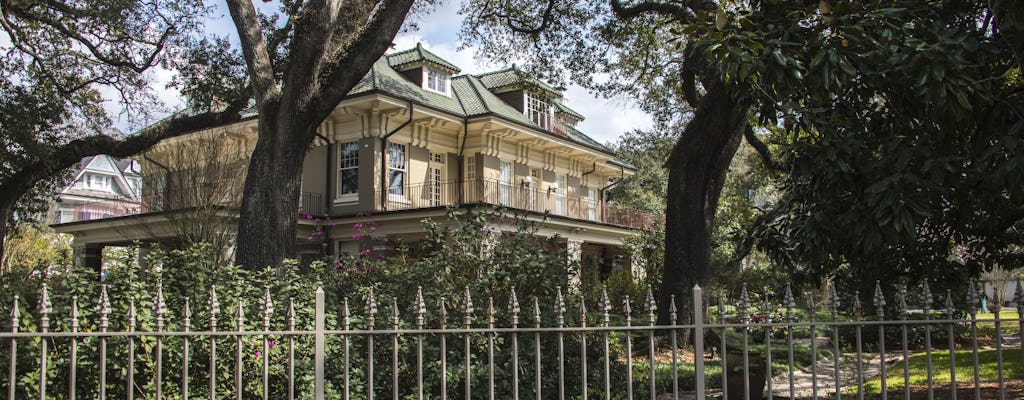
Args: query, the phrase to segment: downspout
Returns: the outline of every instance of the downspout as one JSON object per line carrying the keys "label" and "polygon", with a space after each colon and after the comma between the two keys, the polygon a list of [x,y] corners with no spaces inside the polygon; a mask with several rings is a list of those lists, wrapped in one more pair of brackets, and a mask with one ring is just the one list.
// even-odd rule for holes
{"label": "downspout", "polygon": [[464,129],[462,142],[459,148],[457,168],[457,176],[458,204],[463,204],[464,200],[464,152],[465,146],[468,136],[468,117],[463,117],[463,123]]}
{"label": "downspout", "polygon": [[332,147],[333,147],[327,137],[316,131],[316,136],[324,140],[327,145],[326,155],[327,161],[325,164],[325,178],[324,209],[324,213],[329,215],[331,208],[331,194],[333,193],[331,190],[330,181],[332,173]]}
{"label": "downspout", "polygon": [[581,175],[581,179],[586,177],[588,175],[596,171],[596,162],[594,162],[592,168],[592,170],[585,172]]}
{"label": "downspout", "polygon": [[607,199],[607,195],[606,191],[612,187],[620,183],[624,180],[624,167],[620,165],[620,179],[612,182],[607,185],[601,189],[602,205],[602,213],[606,213],[603,217],[605,220],[608,217],[606,211]]}
{"label": "downspout", "polygon": [[386,157],[387,153],[386,142],[388,138],[402,129],[412,122],[414,110],[414,103],[410,100],[408,102],[409,108],[409,116],[407,120],[393,130],[381,137],[380,141],[382,154],[381,155],[381,169],[382,173],[380,177],[381,191],[381,209],[386,210],[387,195],[388,189],[386,185],[387,163]]}

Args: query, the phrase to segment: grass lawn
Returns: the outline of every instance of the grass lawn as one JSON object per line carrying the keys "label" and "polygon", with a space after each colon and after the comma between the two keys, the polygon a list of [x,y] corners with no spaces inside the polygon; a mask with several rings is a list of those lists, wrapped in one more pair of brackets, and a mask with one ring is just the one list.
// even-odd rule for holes
{"label": "grass lawn", "polygon": [[[981,382],[998,380],[997,356],[996,349],[979,350],[979,373]],[[1004,379],[1021,379],[1024,375],[1024,366],[1022,366],[1020,349],[1003,349],[1003,367]],[[956,358],[956,379],[958,383],[973,382],[974,377],[973,360],[973,352],[969,350],[959,350],[955,352]],[[932,354],[933,378],[933,385],[948,385],[950,381],[949,366],[949,352],[937,352]],[[927,385],[926,354],[915,354],[910,357],[910,382],[912,386],[922,386]],[[887,386],[890,390],[896,387],[902,387],[904,381],[902,360],[887,371]],[[880,393],[881,378],[875,378],[865,383],[865,392],[870,393]]]}
{"label": "grass lawn", "polygon": [[[1015,311],[1003,311],[999,313],[1001,334],[1005,335],[1010,334],[1016,335],[1020,330],[1019,314]],[[978,337],[984,337],[995,338],[995,326],[994,321],[995,317],[995,313],[977,313],[978,325]]]}

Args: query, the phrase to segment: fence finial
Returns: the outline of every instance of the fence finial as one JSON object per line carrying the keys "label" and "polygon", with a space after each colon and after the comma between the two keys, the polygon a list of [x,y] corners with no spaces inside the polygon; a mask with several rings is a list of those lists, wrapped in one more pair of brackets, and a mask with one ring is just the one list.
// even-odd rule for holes
{"label": "fence finial", "polygon": [[98,312],[100,316],[99,321],[99,328],[104,331],[108,326],[109,321],[108,316],[110,314],[111,310],[109,299],[107,293],[107,285],[103,284],[101,287],[100,296],[98,302]]}
{"label": "fence finial", "polygon": [[926,278],[923,284],[924,300],[924,310],[927,315],[930,311],[934,301],[930,288],[930,287],[928,282]]}
{"label": "fence finial", "polygon": [[372,286],[369,290],[367,298],[364,309],[366,316],[367,329],[373,330],[375,323],[375,316],[378,311],[377,304],[374,297],[373,289]]}
{"label": "fence finial", "polygon": [[71,317],[70,326],[72,332],[77,332],[79,325],[79,312],[78,305],[77,296],[73,296],[71,306],[71,312],[70,319]]}
{"label": "fence finial", "polygon": [[19,296],[14,294],[13,301],[13,305],[12,310],[10,315],[11,317],[11,321],[12,331],[16,331],[19,324],[20,316],[19,305],[18,307],[19,300]]}
{"label": "fence finial", "polygon": [[1024,287],[1022,287],[1021,281],[1019,277],[1016,280],[1016,284],[1015,291],[1014,300],[1016,304],[1019,315],[1024,315],[1024,294],[1021,293],[1024,292]]}
{"label": "fence finial", "polygon": [[208,306],[209,320],[211,328],[215,328],[217,324],[217,315],[219,315],[220,311],[219,303],[217,299],[216,293],[215,286],[211,286],[210,295]]}
{"label": "fence finial", "polygon": [[950,317],[954,314],[955,310],[953,301],[952,300],[951,290],[947,288],[946,305],[946,309],[947,313]]}
{"label": "fence finial", "polygon": [[447,321],[447,311],[445,298],[442,296],[439,300],[439,311],[440,321],[439,321],[441,329],[445,329]]}
{"label": "fence finial", "polygon": [[166,304],[163,293],[162,285],[162,281],[157,280],[155,300],[153,305],[155,318],[155,326],[158,331],[163,329],[164,324],[164,320],[167,310]]}
{"label": "fence finial", "polygon": [[886,302],[880,284],[880,280],[876,280],[875,295],[874,293],[873,304],[876,308],[876,314],[880,319],[884,319],[885,308]]}
{"label": "fence finial", "polygon": [[274,311],[274,308],[269,286],[265,286],[264,289],[263,314],[264,330],[269,330],[270,322],[270,317]]}
{"label": "fence finial", "polygon": [[[294,307],[294,302],[292,298],[289,298],[289,305],[287,313],[287,322],[289,331],[294,331],[295,325],[295,317],[296,315]],[[348,308],[347,300],[346,298],[345,305],[346,313]]]}
{"label": "fence finial", "polygon": [[907,293],[906,286],[904,285],[898,293],[898,300],[899,314],[901,318],[905,319],[907,315],[908,311],[908,306],[906,301]]}
{"label": "fence finial", "polygon": [[399,310],[397,304],[397,296],[393,297],[392,308],[392,321],[393,329],[397,331],[399,328],[400,323],[399,314]]}
{"label": "fence finial", "polygon": [[580,300],[580,319],[581,327],[586,327],[587,325],[587,310],[586,305],[585,298],[581,297]]}
{"label": "fence finial", "polygon": [[464,314],[464,324],[467,329],[471,327],[472,321],[472,317],[475,310],[473,302],[472,303],[471,293],[467,285],[465,291],[465,296],[461,305],[462,311]]}
{"label": "fence finial", "polygon": [[676,325],[677,319],[677,313],[678,311],[676,306],[675,295],[671,293],[670,298],[670,306],[669,310],[670,314],[670,321],[671,325]]}
{"label": "fence finial", "polygon": [[137,318],[137,314],[135,305],[135,301],[134,297],[129,298],[128,321],[129,331],[134,331],[135,329]]}
{"label": "fence finial", "polygon": [[602,288],[601,301],[600,299],[599,308],[602,313],[602,319],[605,326],[607,326],[610,322],[610,311],[612,308],[607,292],[607,286],[603,284]]}
{"label": "fence finial", "polygon": [[[343,303],[341,311],[341,315],[342,327],[343,330],[349,330],[351,322],[351,316],[348,297],[347,296],[343,298]],[[289,320],[294,320],[293,315]],[[291,307],[291,300],[290,298],[290,309]]]}
{"label": "fence finial", "polygon": [[863,309],[862,304],[860,300],[860,295],[859,291],[855,291],[854,302],[853,306],[854,310],[854,315],[858,320],[862,317],[863,313]]}
{"label": "fence finial", "polygon": [[976,287],[976,282],[972,277],[969,281],[967,291],[968,313],[974,316],[977,312],[977,306],[976,304],[979,300]]}
{"label": "fence finial", "polygon": [[649,315],[649,321],[651,325],[655,325],[656,319],[657,304],[653,294],[652,289],[650,285],[647,285],[647,291],[645,301]]}
{"label": "fence finial", "polygon": [[629,295],[628,294],[624,296],[623,301],[623,311],[627,324],[627,326],[630,322],[632,317],[631,314],[631,307]]}
{"label": "fence finial", "polygon": [[749,306],[750,308],[749,298],[747,289],[747,285],[744,283],[742,286],[739,308],[740,313],[740,317],[743,324],[750,324],[750,317],[748,311]]}
{"label": "fence finial", "polygon": [[840,301],[837,292],[835,283],[834,282],[830,285],[829,298],[829,307],[835,317],[840,307]]}
{"label": "fence finial", "polygon": [[45,330],[49,328],[49,316],[52,312],[52,304],[50,300],[46,283],[43,283],[41,287],[39,303],[38,304],[37,310],[40,315],[40,323],[39,327],[41,330]]}
{"label": "fence finial", "polygon": [[534,319],[535,327],[539,328],[541,326],[542,320],[541,310],[539,304],[539,300],[537,296],[533,296],[534,314]]}
{"label": "fence finial", "polygon": [[511,286],[511,291],[509,303],[509,311],[511,315],[512,326],[517,327],[519,323],[520,304],[519,304],[516,293],[515,286]]}
{"label": "fence finial", "polygon": [[555,306],[557,319],[557,323],[559,327],[564,327],[564,313],[566,309],[560,286],[556,286],[556,302]]}
{"label": "fence finial", "polygon": [[244,313],[243,308],[244,302],[240,297],[237,303],[236,318],[236,322],[237,330],[242,331],[244,322]]}
{"label": "fence finial", "polygon": [[183,313],[183,326],[186,331],[190,328],[191,322],[192,312],[190,308],[190,300],[189,296],[184,298]]}
{"label": "fence finial", "polygon": [[495,321],[495,312],[493,304],[493,296],[488,296],[488,306],[487,310],[488,318],[488,327],[493,329]]}
{"label": "fence finial", "polygon": [[422,287],[418,286],[415,300],[416,314],[416,323],[417,329],[423,329],[425,322],[426,305],[423,296],[422,291]]}

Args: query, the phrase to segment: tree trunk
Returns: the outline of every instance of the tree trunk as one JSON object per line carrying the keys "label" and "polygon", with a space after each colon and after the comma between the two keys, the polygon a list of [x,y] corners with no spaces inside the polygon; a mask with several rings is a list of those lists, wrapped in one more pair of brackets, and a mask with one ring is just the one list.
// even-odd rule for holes
{"label": "tree trunk", "polygon": [[284,259],[296,257],[296,231],[302,167],[311,139],[303,140],[308,136],[305,131],[312,132],[315,127],[308,127],[311,121],[296,121],[289,118],[280,118],[277,123],[271,118],[260,117],[259,135],[248,167],[240,210],[235,260],[237,264],[252,269],[259,269],[270,266],[279,266]]}
{"label": "tree trunk", "polygon": [[747,123],[748,106],[738,101],[730,89],[722,82],[716,82],[711,85],[675,146],[667,162],[669,173],[666,212],[665,257],[662,287],[659,296],[658,323],[664,325],[670,323],[669,302],[674,294],[680,324],[693,323],[692,291],[695,284],[707,289],[713,226],[718,202],[729,166],[736,152]]}
{"label": "tree trunk", "polygon": [[[0,223],[0,260],[5,260],[4,256],[6,247],[6,236],[8,233],[8,224],[12,216],[14,205],[13,201],[17,200],[8,201],[6,196],[0,196],[0,218],[4,218]],[[7,266],[4,264],[0,264],[1,266]]]}

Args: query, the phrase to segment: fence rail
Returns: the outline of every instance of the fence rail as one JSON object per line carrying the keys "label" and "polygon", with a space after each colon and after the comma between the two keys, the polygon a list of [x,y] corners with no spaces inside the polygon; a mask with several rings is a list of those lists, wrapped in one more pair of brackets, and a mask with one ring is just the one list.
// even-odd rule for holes
{"label": "fence rail", "polygon": [[[967,316],[959,317],[949,291],[938,308],[926,283],[919,318],[911,318],[904,294],[897,298],[896,319],[886,319],[887,300],[878,285],[871,301],[877,310],[873,318],[865,318],[858,295],[848,299],[853,313],[841,313],[840,299],[833,287],[825,304],[808,303],[808,320],[798,320],[795,298],[788,288],[777,304],[752,304],[745,288],[731,316],[722,298],[714,315],[705,315],[705,295],[699,286],[687,300],[693,323],[682,325],[674,296],[669,304],[657,305],[649,289],[645,299],[613,304],[604,290],[591,310],[582,297],[569,309],[560,287],[553,305],[542,305],[535,297],[521,305],[515,293],[494,293],[481,303],[467,291],[454,305],[436,298],[431,312],[421,291],[401,308],[397,298],[388,304],[367,293],[361,314],[351,313],[348,298],[331,305],[338,325],[328,329],[328,305],[322,288],[314,294],[311,322],[298,313],[293,299],[284,299],[286,310],[278,309],[269,288],[260,299],[234,299],[230,309],[223,307],[214,288],[205,303],[205,320],[197,321],[187,298],[177,306],[181,320],[168,324],[169,309],[159,282],[151,299],[127,299],[126,317],[115,327],[106,284],[100,289],[93,319],[83,320],[75,297],[66,313],[68,331],[50,331],[56,316],[46,284],[41,287],[35,313],[36,332],[21,331],[23,303],[15,296],[10,313],[10,329],[0,335],[9,345],[0,351],[10,362],[4,380],[9,398],[107,398],[113,391],[134,398],[332,398],[353,399],[394,398],[488,399],[643,398],[725,398],[760,399],[762,394],[792,398],[863,398],[871,369],[880,380],[881,399],[890,395],[888,369],[902,371],[902,382],[910,382],[911,355],[924,355],[927,399],[934,398],[937,387],[949,391],[950,398],[982,398],[979,351],[996,351],[998,398],[1007,398],[1006,380],[1004,364],[1011,351],[1003,344],[1005,323],[1024,330],[1024,304],[1019,281],[1015,297],[1017,319],[994,318],[994,350],[979,346],[978,295],[973,283],[965,300]],[[956,367],[958,330],[967,327],[973,379],[958,383]],[[793,355],[809,345],[811,361],[803,368]],[[912,346],[908,331],[924,329],[923,346]],[[658,307],[669,307],[670,323],[657,325]],[[246,303],[260,308],[256,322],[246,322]],[[902,398],[911,398],[912,385],[901,382]],[[940,370],[934,365],[941,355],[952,360]],[[946,349],[933,349],[933,339],[946,340]],[[827,348],[832,351],[830,364],[818,352]],[[22,349],[35,350],[27,366]],[[935,384],[933,377],[949,377],[949,384]],[[899,343],[887,345],[885,340],[895,332]],[[681,341],[685,333],[693,334],[692,346]],[[1017,340],[1015,347],[1024,358],[1024,341]],[[877,332],[877,342],[863,339],[871,331]],[[135,305],[142,300],[151,306],[143,312]],[[854,339],[844,339],[847,327],[853,330]],[[494,295],[508,300],[496,306]],[[830,317],[818,321],[819,311]]]}

